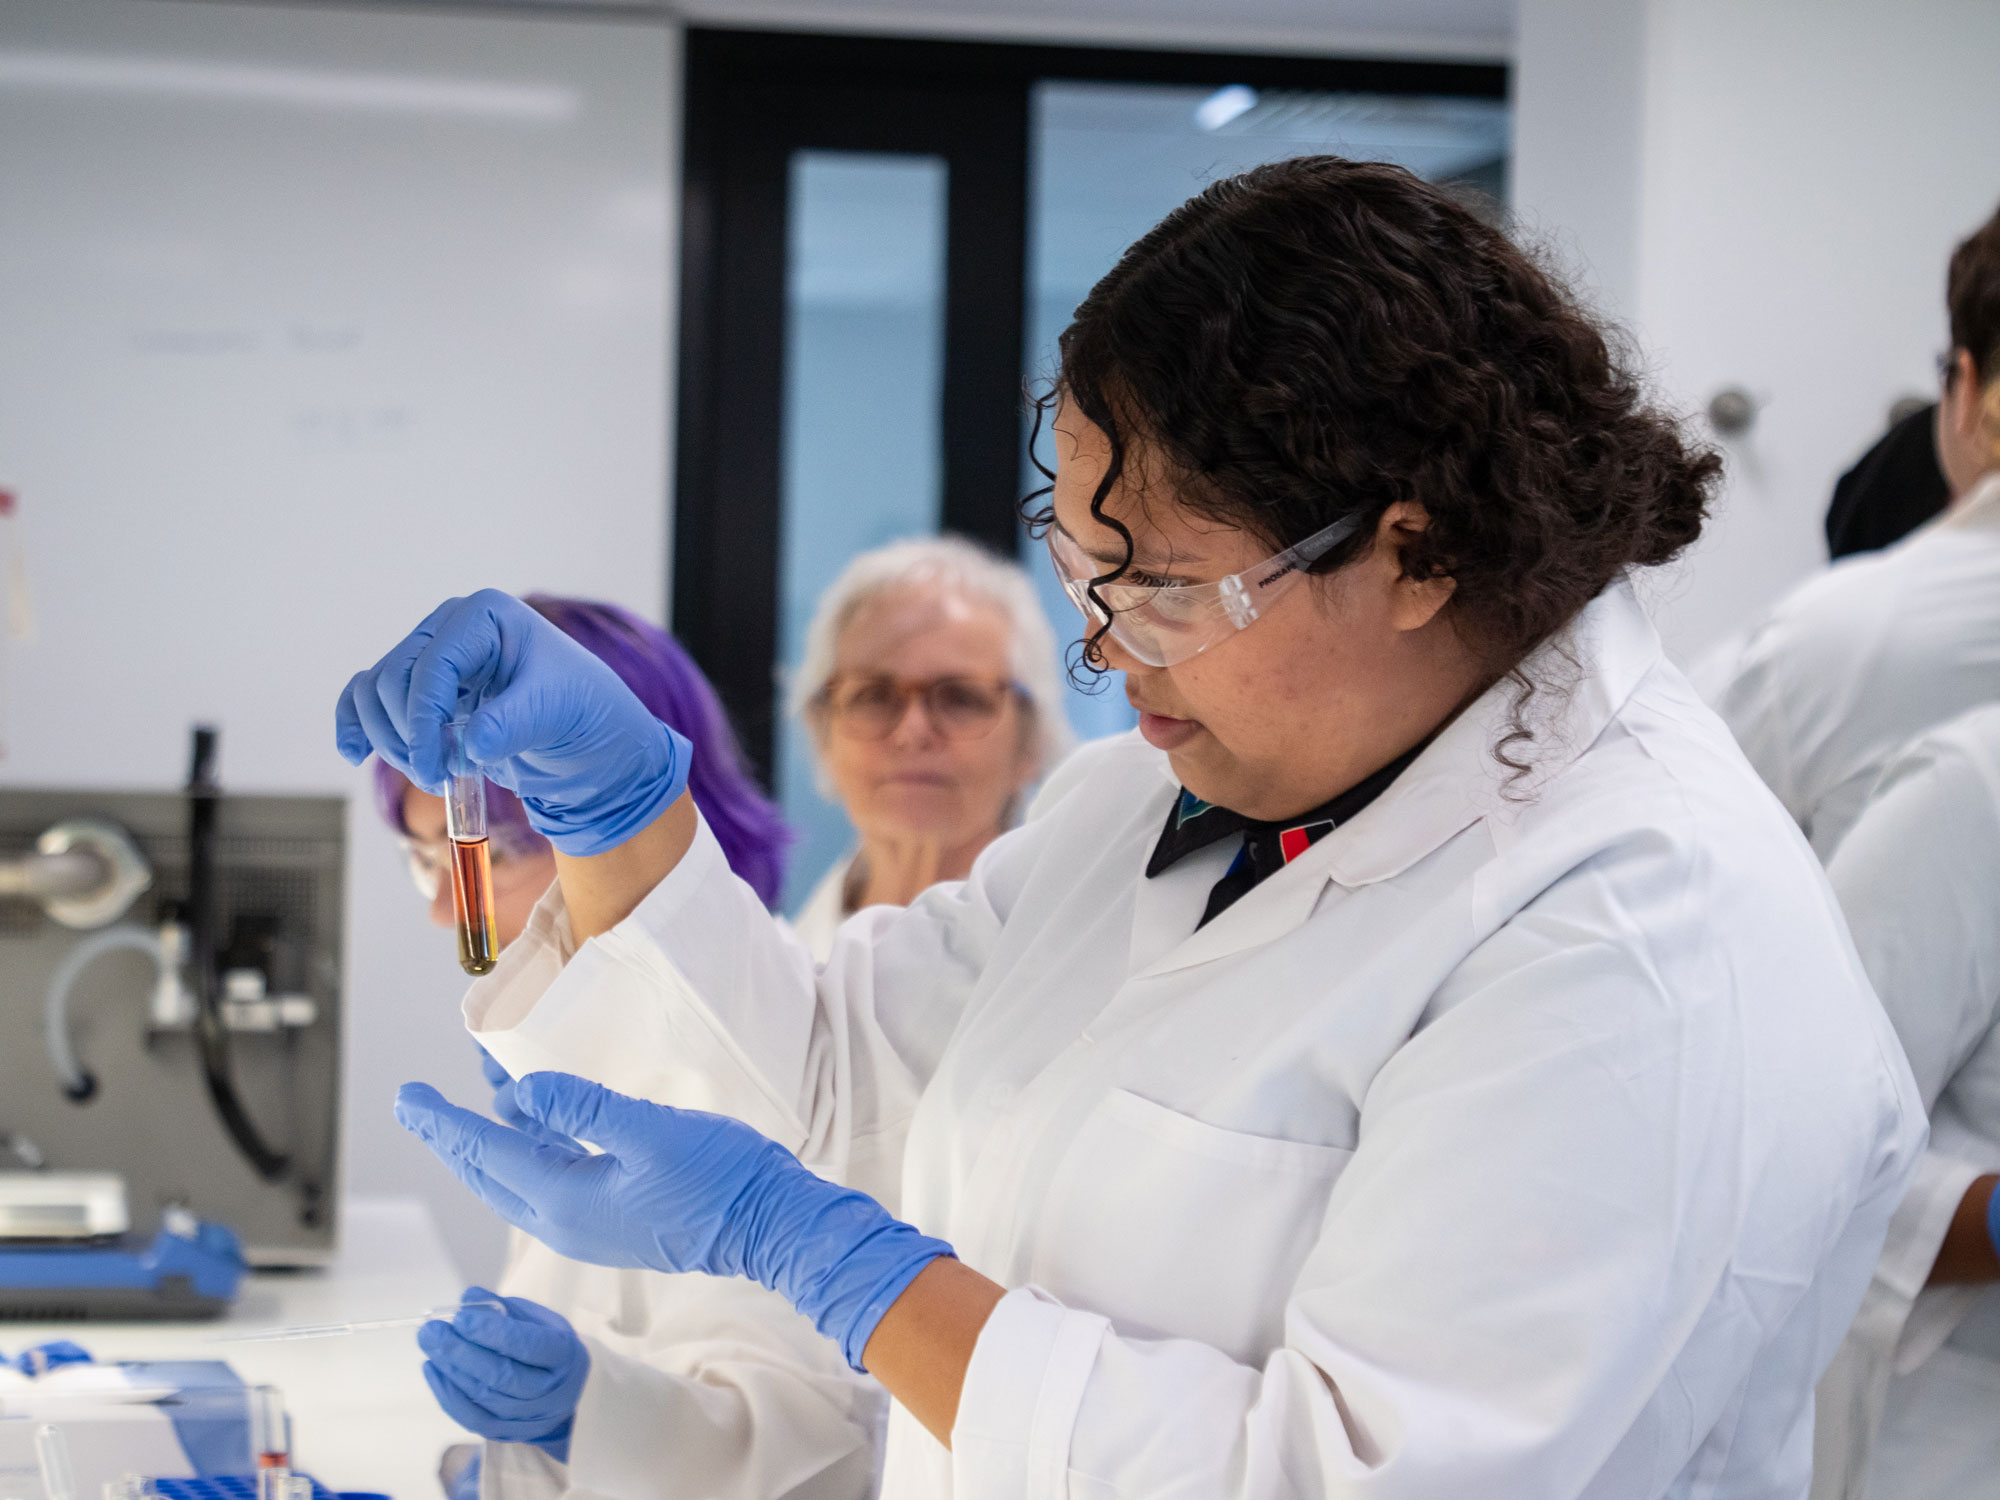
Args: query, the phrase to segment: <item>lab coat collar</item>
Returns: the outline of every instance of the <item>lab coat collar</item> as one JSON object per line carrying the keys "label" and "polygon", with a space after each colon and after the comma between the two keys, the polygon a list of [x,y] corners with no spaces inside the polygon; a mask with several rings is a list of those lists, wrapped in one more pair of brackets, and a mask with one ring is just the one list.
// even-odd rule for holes
{"label": "lab coat collar", "polygon": [[[1569,627],[1531,655],[1523,667],[1539,688],[1525,716],[1535,738],[1521,750],[1532,769],[1518,779],[1493,756],[1494,748],[1510,730],[1519,686],[1505,678],[1467,707],[1375,801],[1213,920],[1138,969],[1141,975],[1175,971],[1273,940],[1306,921],[1329,883],[1353,889],[1396,877],[1477,821],[1508,825],[1597,738],[1662,656],[1659,638],[1627,580],[1620,579],[1587,606]],[[1176,891],[1175,871],[1139,886],[1133,958],[1143,964],[1142,933],[1177,915],[1188,894]]]}
{"label": "lab coat collar", "polygon": [[1987,475],[1946,511],[1941,523],[1946,526],[1985,526],[2000,524],[2000,471]]}

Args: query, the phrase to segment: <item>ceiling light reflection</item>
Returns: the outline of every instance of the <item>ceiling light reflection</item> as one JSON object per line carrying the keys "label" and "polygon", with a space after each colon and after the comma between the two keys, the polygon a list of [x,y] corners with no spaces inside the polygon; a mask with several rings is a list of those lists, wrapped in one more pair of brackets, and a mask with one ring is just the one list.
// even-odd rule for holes
{"label": "ceiling light reflection", "polygon": [[409,114],[549,123],[562,122],[576,115],[581,103],[575,91],[559,86],[310,69],[270,65],[222,64],[179,59],[0,49],[0,89],[159,96],[389,114]]}

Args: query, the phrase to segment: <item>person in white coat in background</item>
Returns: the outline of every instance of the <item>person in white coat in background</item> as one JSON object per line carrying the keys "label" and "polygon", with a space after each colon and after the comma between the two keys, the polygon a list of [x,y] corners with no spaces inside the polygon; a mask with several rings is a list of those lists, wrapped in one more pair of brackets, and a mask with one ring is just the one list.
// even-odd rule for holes
{"label": "person in white coat in background", "polygon": [[829,869],[794,915],[793,926],[808,949],[823,961],[843,920],[867,905],[905,905],[930,884],[966,878],[979,852],[1019,819],[1026,788],[1047,773],[1071,747],[1053,634],[1024,570],[959,537],[901,540],[854,557],[818,601],[789,690],[791,714],[810,733],[821,790],[841,804],[858,835],[858,845]]}
{"label": "person in white coat in background", "polygon": [[[427,1332],[428,1379],[448,1413],[488,1441],[448,1454],[443,1475],[453,1496],[500,1500],[550,1500],[576,1489],[616,1500],[857,1500],[873,1491],[883,1395],[853,1375],[784,1301],[759,1286],[578,1263],[515,1230],[497,1289],[509,1310],[458,1340]],[[612,604],[532,594],[527,605],[610,667],[650,711],[701,745],[704,768],[691,787],[736,874],[767,902],[776,900],[791,832],[751,778],[711,685],[667,632]],[[555,854],[504,789],[488,789],[495,914],[502,949],[516,939],[556,871]],[[449,929],[456,920],[443,803],[380,761],[373,767],[377,807],[399,835],[434,922]],[[486,1058],[497,1114],[514,1119],[512,1079]],[[790,1438],[759,1439],[773,1427],[797,1429]]]}
{"label": "person in white coat in background", "polygon": [[1696,678],[1757,769],[1826,861],[1852,824],[1885,764],[1911,737],[1982,703],[2000,699],[2000,211],[1954,250],[1946,279],[1951,348],[1944,364],[1936,444],[1953,499],[1946,512],[1889,548],[1848,557],[1794,590],[1743,637],[1718,649],[1696,669]]}
{"label": "person in white coat in background", "polygon": [[1137,242],[1080,306],[1061,343],[1047,540],[1101,665],[1123,673],[1140,731],[1079,750],[963,880],[851,919],[819,968],[729,872],[682,790],[687,747],[642,722],[617,683],[503,594],[451,602],[348,686],[338,742],[441,777],[440,728],[468,694],[470,759],[514,786],[558,848],[559,879],[522,938],[466,997],[471,1028],[521,1079],[524,1133],[407,1085],[398,1116],[509,1221],[579,1258],[744,1276],[779,1290],[894,1397],[882,1493],[893,1500],[1094,1495],[1430,1500],[1797,1499],[1809,1486],[1813,1385],[1853,1316],[1926,1133],[1914,1085],[1816,860],[1662,648],[1625,575],[1675,556],[1697,536],[1719,465],[1646,404],[1586,314],[1506,237],[1401,168],[1307,156],[1214,184]]}
{"label": "person in white coat in background", "polygon": [[1933,1127],[1930,1149],[1891,1226],[1875,1277],[1847,1342],[1822,1384],[1814,1500],[1973,1500],[2000,1495],[2000,1207],[1993,1190],[2000,1181],[2000,705],[1995,703],[1922,735],[1892,761],[1829,865],[1829,876],[1850,922],[1857,949],[1908,1055]]}

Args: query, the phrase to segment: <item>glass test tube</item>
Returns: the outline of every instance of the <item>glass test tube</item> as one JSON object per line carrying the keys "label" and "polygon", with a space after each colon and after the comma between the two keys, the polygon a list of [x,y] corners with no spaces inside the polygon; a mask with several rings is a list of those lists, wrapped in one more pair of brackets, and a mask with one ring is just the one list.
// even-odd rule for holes
{"label": "glass test tube", "polygon": [[467,720],[459,717],[446,726],[444,737],[445,768],[449,778],[446,795],[447,834],[451,846],[453,887],[460,962],[467,974],[482,975],[493,969],[499,953],[486,814],[485,780],[463,755],[462,739]]}
{"label": "glass test tube", "polygon": [[[284,1480],[288,1477],[291,1457],[290,1423],[281,1392],[276,1386],[258,1385],[248,1391],[249,1417],[252,1456],[259,1478],[259,1500],[284,1500]],[[276,1482],[267,1486],[264,1477],[268,1472]]]}
{"label": "glass test tube", "polygon": [[41,1481],[47,1500],[76,1500],[75,1482],[67,1440],[61,1429],[53,1424],[42,1424],[36,1430],[35,1441]]}

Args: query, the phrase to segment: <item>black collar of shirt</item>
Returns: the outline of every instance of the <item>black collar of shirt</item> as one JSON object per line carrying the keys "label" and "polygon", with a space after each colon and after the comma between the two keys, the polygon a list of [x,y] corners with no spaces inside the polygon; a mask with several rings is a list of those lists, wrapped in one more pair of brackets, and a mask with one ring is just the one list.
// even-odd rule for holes
{"label": "black collar of shirt", "polygon": [[1319,807],[1297,816],[1279,821],[1254,820],[1226,808],[1205,802],[1183,788],[1171,809],[1145,870],[1148,879],[1159,875],[1189,855],[1231,836],[1242,834],[1241,853],[1213,890],[1201,924],[1208,922],[1251,889],[1373,802],[1420,753],[1419,745]]}

